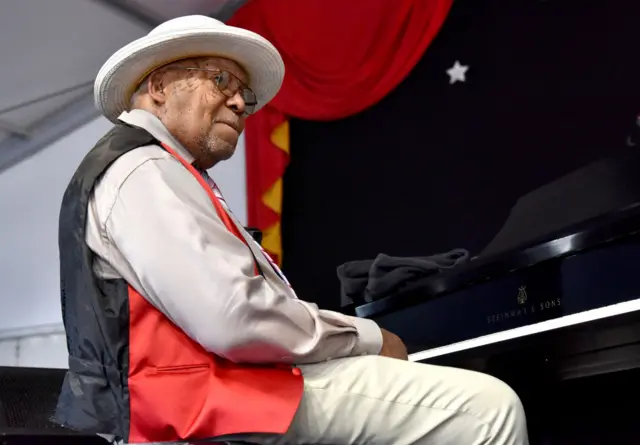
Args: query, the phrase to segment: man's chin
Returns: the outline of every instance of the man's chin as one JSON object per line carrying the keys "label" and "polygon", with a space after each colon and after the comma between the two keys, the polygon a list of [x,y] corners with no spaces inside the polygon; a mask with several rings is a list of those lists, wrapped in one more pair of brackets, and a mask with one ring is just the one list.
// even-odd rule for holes
{"label": "man's chin", "polygon": [[232,157],[236,150],[236,145],[229,143],[225,141],[219,141],[215,149],[216,158],[220,160],[227,160]]}

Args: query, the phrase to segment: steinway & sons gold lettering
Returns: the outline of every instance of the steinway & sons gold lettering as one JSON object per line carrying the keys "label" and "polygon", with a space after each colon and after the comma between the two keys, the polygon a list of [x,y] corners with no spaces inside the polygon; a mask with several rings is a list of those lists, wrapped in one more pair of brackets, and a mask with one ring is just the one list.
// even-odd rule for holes
{"label": "steinway & sons gold lettering", "polygon": [[503,322],[510,319],[557,308],[561,307],[561,298],[555,298],[533,303],[527,304],[528,296],[526,286],[520,286],[517,295],[517,301],[518,307],[498,313],[491,314],[487,316],[487,323],[492,324]]}

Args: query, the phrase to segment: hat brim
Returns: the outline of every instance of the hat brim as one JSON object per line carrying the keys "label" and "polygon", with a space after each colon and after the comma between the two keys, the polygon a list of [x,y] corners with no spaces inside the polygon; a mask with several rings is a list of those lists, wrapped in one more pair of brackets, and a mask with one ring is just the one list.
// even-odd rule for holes
{"label": "hat brim", "polygon": [[276,48],[264,38],[248,30],[230,27],[218,27],[210,29],[199,29],[166,33],[142,37],[119,50],[106,62],[96,77],[94,88],[94,99],[96,106],[106,118],[113,122],[117,122],[118,116],[129,108],[131,97],[135,89],[143,78],[155,69],[175,61],[192,57],[213,56],[228,58],[238,63],[247,73],[250,80],[249,84],[257,99],[256,111],[261,108],[275,96],[282,84],[284,76],[284,63]]}

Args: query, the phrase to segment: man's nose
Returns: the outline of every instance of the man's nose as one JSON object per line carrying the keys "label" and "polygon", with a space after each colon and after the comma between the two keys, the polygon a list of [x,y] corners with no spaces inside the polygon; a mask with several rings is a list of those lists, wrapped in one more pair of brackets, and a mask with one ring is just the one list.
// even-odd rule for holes
{"label": "man's nose", "polygon": [[232,97],[228,98],[227,105],[235,114],[239,115],[243,115],[245,111],[245,107],[246,105],[244,100],[240,92],[236,92]]}

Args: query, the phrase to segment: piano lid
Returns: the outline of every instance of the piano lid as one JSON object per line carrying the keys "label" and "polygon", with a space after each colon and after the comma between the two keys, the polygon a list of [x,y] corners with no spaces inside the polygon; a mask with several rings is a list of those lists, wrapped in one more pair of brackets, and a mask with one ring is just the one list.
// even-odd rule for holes
{"label": "piano lid", "polygon": [[601,160],[584,167],[539,188],[520,198],[512,209],[506,222],[498,233],[482,252],[480,256],[484,257],[521,248],[534,242],[552,238],[552,234],[581,222],[587,221],[602,215],[620,210],[640,202],[640,150],[631,149],[622,155]]}

